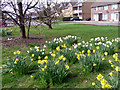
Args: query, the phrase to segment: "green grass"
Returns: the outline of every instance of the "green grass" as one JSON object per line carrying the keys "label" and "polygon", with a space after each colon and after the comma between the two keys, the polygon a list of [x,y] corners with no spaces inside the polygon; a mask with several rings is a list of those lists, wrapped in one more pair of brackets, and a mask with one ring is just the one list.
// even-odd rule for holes
{"label": "green grass", "polygon": [[[102,37],[108,37],[108,39],[113,39],[118,37],[118,27],[110,26],[103,26],[85,25],[74,24],[70,25],[53,25],[53,30],[48,30],[48,27],[46,26],[39,26],[39,30],[32,28],[31,27],[30,36],[34,36],[38,35],[48,37],[46,38],[62,37],[68,35],[75,35],[79,37],[81,37],[81,41],[83,40],[87,41],[91,39],[89,38]],[[96,80],[96,76],[98,75],[98,72],[91,73],[88,75],[83,74],[81,70],[81,69],[78,64],[74,64],[76,65],[72,65],[70,69],[71,73],[72,73],[64,83],[60,84],[61,85],[56,84],[53,86],[50,87],[53,88],[88,88],[92,87],[91,83]],[[41,83],[42,82],[38,79],[33,80],[33,78],[30,78],[30,75],[26,75],[18,77],[17,78],[14,74],[8,73],[3,73],[2,76],[2,80],[3,88],[31,88],[35,87],[38,88],[42,88],[46,87],[46,85]],[[2,62],[0,59],[0,63],[5,64],[8,56],[13,57],[13,52],[19,50],[21,51],[21,55],[26,56],[26,51],[29,50],[30,46],[29,48],[27,44],[26,46],[20,45],[22,46],[7,47],[3,47],[2,54]],[[108,74],[109,73],[111,69],[109,64],[107,63],[109,62],[105,62],[106,64],[106,66],[101,67],[101,69],[99,72],[100,73],[104,75]],[[12,36],[15,37],[20,37],[19,28],[14,27],[10,28],[11,27],[7,27],[13,30],[13,32]],[[103,67],[107,67],[103,69]],[[34,27],[33,25],[32,27]],[[14,29],[16,28],[16,30]]]}

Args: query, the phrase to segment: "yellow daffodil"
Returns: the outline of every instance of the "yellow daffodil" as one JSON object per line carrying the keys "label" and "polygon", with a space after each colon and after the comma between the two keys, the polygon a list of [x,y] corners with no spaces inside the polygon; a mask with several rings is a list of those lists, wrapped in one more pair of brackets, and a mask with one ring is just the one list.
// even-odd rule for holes
{"label": "yellow daffodil", "polygon": [[38,60],[38,64],[42,63],[41,62],[41,60]]}
{"label": "yellow daffodil", "polygon": [[66,68],[69,69],[69,67],[70,66],[66,65]]}
{"label": "yellow daffodil", "polygon": [[108,54],[108,52],[104,52],[104,55],[107,56]]}
{"label": "yellow daffodil", "polygon": [[99,47],[99,46],[97,46],[96,48],[98,51]]}
{"label": "yellow daffodil", "polygon": [[48,59],[48,56],[45,56],[44,59]]}
{"label": "yellow daffodil", "polygon": [[43,67],[42,69],[43,73],[45,70]]}
{"label": "yellow daffodil", "polygon": [[32,62],[35,60],[31,59]]}
{"label": "yellow daffodil", "polygon": [[97,77],[98,80],[101,80],[103,77],[100,73]]}
{"label": "yellow daffodil", "polygon": [[55,54],[51,54],[52,57],[55,57],[57,55]]}
{"label": "yellow daffodil", "polygon": [[41,58],[39,55],[38,57],[39,61]]}
{"label": "yellow daffodil", "polygon": [[82,50],[82,55],[84,52],[84,50]]}
{"label": "yellow daffodil", "polygon": [[103,62],[105,59],[106,58],[102,58]]}
{"label": "yellow daffodil", "polygon": [[20,51],[18,49],[17,54],[20,54]]}
{"label": "yellow daffodil", "polygon": [[104,78],[100,81],[102,85],[105,85],[107,82]]}
{"label": "yellow daffodil", "polygon": [[18,53],[14,52],[14,56],[15,55]]}
{"label": "yellow daffodil", "polygon": [[109,63],[112,64],[112,62],[113,61],[109,60]]}
{"label": "yellow daffodil", "polygon": [[92,82],[92,85],[95,86],[95,84],[96,83]]}
{"label": "yellow daffodil", "polygon": [[1,65],[0,69],[4,68],[2,67]]}
{"label": "yellow daffodil", "polygon": [[114,67],[114,65],[111,65],[111,67]]}
{"label": "yellow daffodil", "polygon": [[87,55],[90,56],[90,54]]}
{"label": "yellow daffodil", "polygon": [[32,57],[34,57],[34,54],[32,54]]}
{"label": "yellow daffodil", "polygon": [[47,60],[41,60],[46,63],[49,61]]}
{"label": "yellow daffodil", "polygon": [[93,53],[95,53],[95,50],[93,50]]}
{"label": "yellow daffodil", "polygon": [[77,55],[77,53],[74,54]]}
{"label": "yellow daffodil", "polygon": [[69,52],[70,51],[73,49],[69,48]]}
{"label": "yellow daffodil", "polygon": [[33,75],[29,76],[32,78],[33,78]]}
{"label": "yellow daffodil", "polygon": [[66,58],[64,56],[63,61],[66,61]]}
{"label": "yellow daffodil", "polygon": [[44,67],[47,68],[47,65]]}
{"label": "yellow daffodil", "polygon": [[89,55],[91,51],[89,50],[87,52]]}
{"label": "yellow daffodil", "polygon": [[58,51],[60,51],[60,47],[59,46],[55,49]]}
{"label": "yellow daffodil", "polygon": [[15,64],[17,64],[16,60],[14,63]]}
{"label": "yellow daffodil", "polygon": [[64,56],[63,55],[58,58],[61,60],[62,60]]}
{"label": "yellow daffodil", "polygon": [[16,59],[16,63],[17,62],[20,60]]}
{"label": "yellow daffodil", "polygon": [[54,64],[57,65],[60,61],[59,60]]}
{"label": "yellow daffodil", "polygon": [[118,66],[116,66],[115,70],[118,71],[120,71],[120,67]]}
{"label": "yellow daffodil", "polygon": [[112,71],[111,73],[109,73],[110,76],[114,76],[113,75]]}
{"label": "yellow daffodil", "polygon": [[96,66],[96,64],[93,64],[93,66]]}

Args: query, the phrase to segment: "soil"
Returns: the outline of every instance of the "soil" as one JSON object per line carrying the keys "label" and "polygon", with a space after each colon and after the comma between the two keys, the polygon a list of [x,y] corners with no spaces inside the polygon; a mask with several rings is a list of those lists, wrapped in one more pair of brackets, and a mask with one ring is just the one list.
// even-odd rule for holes
{"label": "soil", "polygon": [[38,45],[42,46],[46,43],[44,42],[47,41],[51,40],[51,38],[47,38],[42,36],[33,36],[31,37],[28,39],[29,38],[23,39],[20,37],[12,37],[12,39],[13,40],[8,40],[8,38],[10,38],[11,39],[10,37],[6,37],[2,37],[2,46],[5,47],[18,46],[22,45],[26,45],[27,46],[29,44],[40,44]]}

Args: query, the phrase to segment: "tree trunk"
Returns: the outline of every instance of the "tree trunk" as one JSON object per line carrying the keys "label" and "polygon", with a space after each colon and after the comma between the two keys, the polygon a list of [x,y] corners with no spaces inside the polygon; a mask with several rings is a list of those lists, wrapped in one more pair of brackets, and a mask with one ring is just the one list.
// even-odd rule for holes
{"label": "tree trunk", "polygon": [[48,25],[50,30],[52,30],[53,29],[51,24]]}
{"label": "tree trunk", "polygon": [[23,25],[20,26],[21,32],[21,34],[22,38],[26,38],[25,26]]}

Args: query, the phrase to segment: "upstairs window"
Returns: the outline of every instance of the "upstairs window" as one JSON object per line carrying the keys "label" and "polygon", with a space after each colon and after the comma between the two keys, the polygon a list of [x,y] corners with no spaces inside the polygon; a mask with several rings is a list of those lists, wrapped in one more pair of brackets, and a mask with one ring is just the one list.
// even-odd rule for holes
{"label": "upstairs window", "polygon": [[103,10],[108,10],[108,6],[103,6]]}
{"label": "upstairs window", "polygon": [[118,7],[117,8],[118,5],[117,4],[113,4],[112,6],[111,4],[111,9],[117,9]]}

